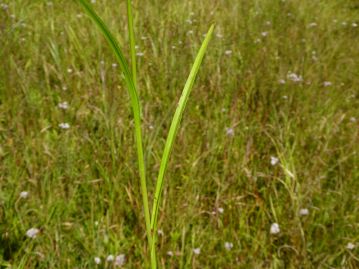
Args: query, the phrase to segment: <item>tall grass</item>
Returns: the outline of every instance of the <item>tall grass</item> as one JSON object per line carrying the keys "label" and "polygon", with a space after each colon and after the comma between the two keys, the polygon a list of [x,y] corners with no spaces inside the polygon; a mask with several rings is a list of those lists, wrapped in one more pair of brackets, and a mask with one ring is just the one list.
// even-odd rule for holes
{"label": "tall grass", "polygon": [[86,0],[78,0],[88,14],[98,27],[103,35],[107,40],[119,63],[126,82],[128,91],[131,98],[131,102],[135,124],[135,132],[136,142],[141,188],[145,218],[145,223],[148,241],[150,247],[151,259],[151,266],[153,269],[157,268],[156,246],[158,211],[160,206],[161,196],[163,189],[164,178],[173,145],[187,102],[195,81],[209,42],[213,33],[214,25],[212,25],[208,31],[200,49],[197,55],[181,95],[173,118],[171,124],[167,138],[159,170],[155,191],[151,219],[149,210],[145,166],[143,152],[141,125],[141,108],[136,83],[136,65],[135,42],[131,0],[127,0],[128,23],[131,58],[132,74],[130,71],[127,63],[119,45],[107,26],[97,14]]}
{"label": "tall grass", "polygon": [[[260,268],[359,268],[359,209],[358,204],[359,182],[359,127],[358,71],[359,67],[359,21],[355,1],[322,0],[282,1],[257,0],[219,1],[197,0],[133,1],[137,66],[136,88],[141,98],[141,127],[150,213],[151,218],[156,181],[171,120],[188,73],[210,22],[216,22],[210,49],[202,65],[176,137],[165,177],[158,215],[158,235],[156,239],[157,266],[161,268]],[[120,67],[105,39],[77,1],[60,0],[56,1],[0,0],[0,267],[21,269],[116,268],[116,259],[107,262],[108,257],[127,257],[123,268],[150,268],[150,251],[145,224],[131,102]],[[91,0],[91,5],[106,23],[120,44],[133,80],[126,0]],[[26,234],[32,227],[40,230],[36,238],[29,238]],[[292,81],[294,74],[302,77],[303,81]],[[60,128],[60,123],[69,123],[69,129]],[[68,109],[58,107],[64,102],[68,103]],[[279,233],[271,233],[272,228],[280,229]]]}

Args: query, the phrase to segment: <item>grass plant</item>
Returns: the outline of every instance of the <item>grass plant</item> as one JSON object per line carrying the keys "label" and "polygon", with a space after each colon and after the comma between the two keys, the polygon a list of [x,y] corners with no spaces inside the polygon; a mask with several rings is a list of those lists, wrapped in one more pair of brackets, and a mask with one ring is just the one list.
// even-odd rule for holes
{"label": "grass plant", "polygon": [[184,88],[171,124],[165,146],[157,180],[153,203],[152,215],[150,219],[145,168],[143,153],[141,126],[141,109],[138,92],[136,88],[136,65],[135,42],[131,1],[127,0],[128,23],[130,46],[131,58],[132,74],[130,73],[128,65],[116,40],[109,30],[107,26],[95,12],[86,0],[78,0],[99,28],[107,40],[116,56],[126,81],[129,93],[131,97],[131,101],[135,123],[135,134],[136,138],[141,187],[143,201],[147,235],[148,241],[150,248],[151,268],[157,268],[156,246],[158,211],[160,206],[161,196],[163,189],[164,178],[173,144],[190,94],[205,53],[213,32],[214,26],[211,26],[201,47],[198,53]]}

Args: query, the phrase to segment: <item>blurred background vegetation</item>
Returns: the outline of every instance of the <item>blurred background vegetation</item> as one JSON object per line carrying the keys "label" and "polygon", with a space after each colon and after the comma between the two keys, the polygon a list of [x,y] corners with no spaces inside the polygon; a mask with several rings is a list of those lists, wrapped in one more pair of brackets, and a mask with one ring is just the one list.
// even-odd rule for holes
{"label": "blurred background vegetation", "polygon": [[[170,162],[159,219],[159,256],[161,268],[359,268],[359,171],[358,167],[359,67],[359,6],[357,1],[341,0],[257,0],[135,1],[134,8],[140,97],[143,108],[143,127],[149,190],[151,197],[169,124],[189,70],[209,25],[215,21],[216,28],[187,107]],[[124,268],[144,268],[148,266],[144,223],[134,143],[132,116],[127,93],[113,55],[102,36],[75,1],[0,0],[0,268],[112,268],[117,265],[105,259],[110,255],[125,254]],[[125,0],[92,0],[95,9],[110,27],[129,57]],[[39,229],[34,239],[25,234],[30,228]],[[272,223],[279,224],[280,233],[270,233]],[[96,265],[95,257],[101,258],[101,263]]]}

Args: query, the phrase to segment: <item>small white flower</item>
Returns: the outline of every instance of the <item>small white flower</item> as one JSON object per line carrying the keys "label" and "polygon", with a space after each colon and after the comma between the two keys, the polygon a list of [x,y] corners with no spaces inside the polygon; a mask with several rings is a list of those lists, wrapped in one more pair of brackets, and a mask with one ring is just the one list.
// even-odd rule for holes
{"label": "small white flower", "polygon": [[94,4],[96,3],[96,0],[91,0],[91,3]]}
{"label": "small white flower", "polygon": [[313,22],[309,24],[308,27],[312,28],[317,26],[317,23],[315,22]]}
{"label": "small white flower", "polygon": [[358,24],[354,22],[352,23],[352,27],[356,28],[357,26],[358,28]]}
{"label": "small white flower", "polygon": [[281,97],[284,99],[285,100],[289,99],[288,98],[288,96],[285,95]]}
{"label": "small white flower", "polygon": [[299,215],[301,216],[305,216],[309,215],[309,210],[307,208],[303,208],[299,210]]}
{"label": "small white flower", "polygon": [[158,229],[158,234],[159,236],[163,236],[164,234],[163,230],[162,229]]}
{"label": "small white flower", "polygon": [[27,191],[22,191],[19,196],[21,196],[19,197],[25,199],[28,198],[29,194],[29,192]]}
{"label": "small white flower", "polygon": [[114,256],[110,254],[110,255],[107,256],[106,261],[109,262],[113,262],[115,258],[114,257]]}
{"label": "small white flower", "polygon": [[302,82],[303,80],[302,76],[296,74],[292,72],[288,72],[287,79],[288,79],[294,82]]}
{"label": "small white flower", "polygon": [[229,128],[229,127],[225,129],[227,137],[228,136],[233,137],[235,133],[234,134],[234,129],[233,128]]}
{"label": "small white flower", "polygon": [[226,50],[225,52],[225,56],[226,55],[228,56],[232,54],[232,50]]}
{"label": "small white flower", "polygon": [[73,71],[73,69],[72,68],[68,68],[67,71],[68,73],[72,73]]}
{"label": "small white flower", "polygon": [[355,248],[355,244],[354,244],[350,242],[346,245],[346,249],[351,250],[353,250]]}
{"label": "small white flower", "polygon": [[123,266],[125,264],[126,260],[126,258],[124,254],[119,254],[121,255],[116,256],[115,261],[115,266]]}
{"label": "small white flower", "polygon": [[278,223],[273,223],[270,228],[270,234],[274,234],[272,235],[280,233],[280,228]]}
{"label": "small white flower", "polygon": [[36,228],[32,228],[30,229],[26,232],[26,236],[33,239],[33,238],[37,238],[35,237],[39,234],[40,230]]}
{"label": "small white flower", "polygon": [[354,123],[356,122],[356,118],[354,117],[350,117],[350,121]]}
{"label": "small white flower", "polygon": [[68,87],[67,89],[67,86],[63,86],[62,89],[63,91],[67,91]]}
{"label": "small white flower", "polygon": [[271,156],[270,158],[270,162],[272,166],[276,166],[274,165],[278,164],[279,160],[277,157]]}
{"label": "small white flower", "polygon": [[287,82],[283,79],[279,79],[278,83],[279,81],[279,84],[283,85]]}
{"label": "small white flower", "polygon": [[58,106],[60,109],[67,110],[69,107],[68,102],[66,101],[63,102],[58,104]]}
{"label": "small white flower", "polygon": [[117,63],[112,63],[112,68],[117,68],[118,64],[117,66]]}
{"label": "small white flower", "polygon": [[224,245],[226,250],[230,251],[233,247],[233,243],[229,242],[225,242],[225,244]]}
{"label": "small white flower", "polygon": [[20,198],[26,199],[27,197],[28,199],[29,193],[26,191],[22,191],[20,194]]}
{"label": "small white flower", "polygon": [[139,57],[143,57],[144,55],[144,53],[143,52],[139,52],[135,54]]}
{"label": "small white flower", "polygon": [[71,126],[67,123],[60,123],[59,126],[61,129],[69,129],[70,127]]}
{"label": "small white flower", "polygon": [[94,261],[96,264],[100,264],[101,263],[101,259],[99,257],[95,257],[94,260]]}
{"label": "small white flower", "polygon": [[172,251],[167,251],[167,255],[172,257],[174,255]]}
{"label": "small white flower", "polygon": [[174,45],[171,46],[172,49],[176,49],[176,46]]}
{"label": "small white flower", "polygon": [[262,32],[261,35],[264,37],[268,36],[269,33],[265,31],[266,32]]}
{"label": "small white flower", "polygon": [[201,253],[201,249],[199,248],[195,248],[194,247],[193,252],[195,255],[199,255]]}
{"label": "small white flower", "polygon": [[224,36],[220,33],[217,33],[216,36],[217,38],[222,39],[223,37]]}
{"label": "small white flower", "polygon": [[324,87],[329,87],[333,84],[329,81],[325,81],[323,84]]}
{"label": "small white flower", "polygon": [[193,30],[189,30],[187,33],[188,35],[192,35],[193,34]]}
{"label": "small white flower", "polygon": [[220,207],[217,209],[218,213],[223,214],[224,213],[224,209],[221,207]]}

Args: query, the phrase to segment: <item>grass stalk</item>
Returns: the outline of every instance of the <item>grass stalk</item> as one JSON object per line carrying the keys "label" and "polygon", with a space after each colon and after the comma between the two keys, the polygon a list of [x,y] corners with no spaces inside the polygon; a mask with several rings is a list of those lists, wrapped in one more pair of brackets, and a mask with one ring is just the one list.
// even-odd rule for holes
{"label": "grass stalk", "polygon": [[132,75],[134,84],[136,89],[137,89],[137,74],[136,61],[135,42],[134,29],[133,25],[132,6],[131,0],[127,0],[127,9],[128,23],[129,37],[130,43],[131,63]]}
{"label": "grass stalk", "polygon": [[[117,59],[125,80],[127,87],[128,92],[130,96],[131,104],[134,118],[135,128],[135,136],[139,169],[141,190],[142,195],[145,219],[146,231],[149,245],[151,245],[150,218],[148,199],[144,158],[142,139],[141,122],[141,110],[136,84],[134,80],[135,76],[130,72],[128,65],[117,41],[111,33],[106,25],[93,9],[91,5],[85,0],[78,0],[79,2],[84,8],[88,14],[98,27],[105,38],[109,44]],[[132,15],[129,21],[132,24]],[[131,5],[130,1],[128,1],[128,5]],[[133,30],[132,26],[128,28]],[[131,63],[134,65],[135,61]]]}

